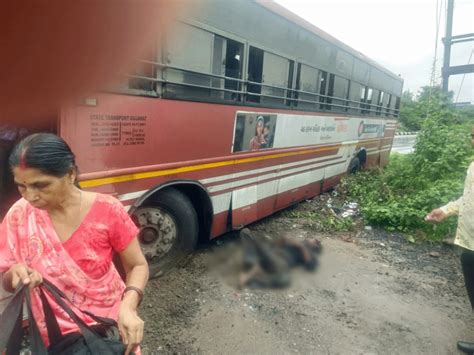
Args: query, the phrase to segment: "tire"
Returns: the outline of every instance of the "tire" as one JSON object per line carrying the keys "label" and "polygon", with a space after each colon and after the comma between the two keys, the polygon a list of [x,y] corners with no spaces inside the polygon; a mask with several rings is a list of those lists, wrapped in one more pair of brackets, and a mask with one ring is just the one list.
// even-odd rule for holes
{"label": "tire", "polygon": [[354,157],[356,158],[353,158],[349,165],[348,173],[350,174],[354,174],[360,171],[361,169],[361,165],[360,161],[358,157]]}
{"label": "tire", "polygon": [[169,188],[157,193],[150,202],[134,211],[133,218],[140,228],[140,232],[138,238],[142,250],[148,262],[150,271],[150,278],[156,277],[176,266],[196,247],[199,233],[199,226],[197,214],[191,202],[188,197],[179,191],[173,188]]}

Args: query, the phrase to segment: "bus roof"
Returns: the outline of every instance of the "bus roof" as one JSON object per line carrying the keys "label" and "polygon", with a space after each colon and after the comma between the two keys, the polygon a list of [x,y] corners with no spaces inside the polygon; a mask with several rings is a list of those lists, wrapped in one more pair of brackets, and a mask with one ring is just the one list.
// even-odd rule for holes
{"label": "bus roof", "polygon": [[273,0],[252,0],[261,6],[293,23],[298,26],[303,28],[310,32],[327,41],[336,45],[361,60],[370,64],[394,78],[402,82],[404,82],[402,78],[379,64],[365,55],[342,42],[316,26],[287,9]]}

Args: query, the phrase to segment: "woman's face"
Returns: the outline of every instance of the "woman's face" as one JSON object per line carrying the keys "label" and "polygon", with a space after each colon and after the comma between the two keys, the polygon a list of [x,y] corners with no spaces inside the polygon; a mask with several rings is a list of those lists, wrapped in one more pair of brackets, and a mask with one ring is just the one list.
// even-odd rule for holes
{"label": "woman's face", "polygon": [[257,123],[257,135],[262,135],[263,133],[263,129],[264,125],[262,120],[259,120]]}
{"label": "woman's face", "polygon": [[72,188],[75,177],[74,173],[67,174],[63,177],[57,177],[46,174],[39,170],[34,168],[28,168],[14,167],[13,170],[14,180],[22,197],[30,203],[33,207],[46,210],[53,209],[59,206],[59,205],[69,193]]}

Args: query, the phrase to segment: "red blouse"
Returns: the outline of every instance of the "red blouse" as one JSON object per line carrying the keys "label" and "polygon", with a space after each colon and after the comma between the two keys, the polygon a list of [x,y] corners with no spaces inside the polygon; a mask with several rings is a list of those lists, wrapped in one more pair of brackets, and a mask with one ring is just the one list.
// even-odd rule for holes
{"label": "red blouse", "polygon": [[111,265],[114,252],[121,252],[125,250],[130,243],[138,235],[138,229],[133,222],[119,201],[115,200],[112,204],[110,198],[98,194],[90,210],[76,231],[63,244],[64,248],[79,267],[90,277],[94,279],[99,279],[107,272]]}

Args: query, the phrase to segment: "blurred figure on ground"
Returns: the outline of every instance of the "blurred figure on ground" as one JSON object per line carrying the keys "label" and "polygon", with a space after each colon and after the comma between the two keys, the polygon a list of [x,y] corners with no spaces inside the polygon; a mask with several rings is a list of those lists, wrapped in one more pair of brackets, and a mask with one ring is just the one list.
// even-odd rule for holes
{"label": "blurred figure on ground", "polygon": [[302,266],[307,270],[314,271],[318,264],[317,257],[321,251],[321,243],[317,240],[306,240],[300,241],[286,237],[282,237],[276,240],[267,240],[254,238],[248,229],[244,228],[241,233],[243,248],[243,268],[239,280],[239,287],[247,286],[257,288],[281,288],[289,286],[291,282],[291,270],[298,266]]}

